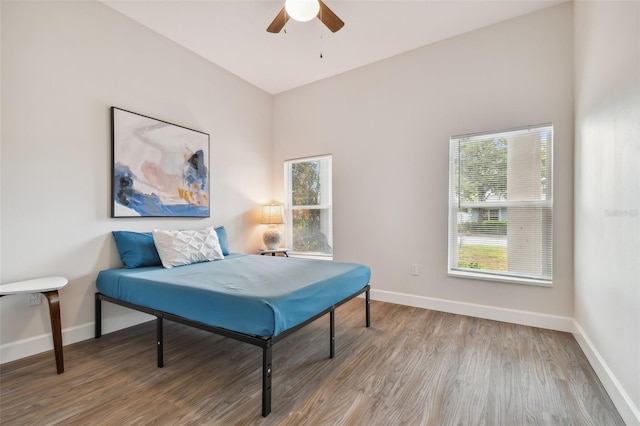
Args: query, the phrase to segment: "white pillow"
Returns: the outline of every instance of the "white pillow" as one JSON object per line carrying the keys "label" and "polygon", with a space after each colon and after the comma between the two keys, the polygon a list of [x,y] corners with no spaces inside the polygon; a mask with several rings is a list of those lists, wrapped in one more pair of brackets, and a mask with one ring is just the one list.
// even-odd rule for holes
{"label": "white pillow", "polygon": [[215,228],[212,226],[204,229],[194,230],[153,230],[153,236],[154,242],[163,266],[167,268],[201,262],[215,260],[224,258],[221,249]]}

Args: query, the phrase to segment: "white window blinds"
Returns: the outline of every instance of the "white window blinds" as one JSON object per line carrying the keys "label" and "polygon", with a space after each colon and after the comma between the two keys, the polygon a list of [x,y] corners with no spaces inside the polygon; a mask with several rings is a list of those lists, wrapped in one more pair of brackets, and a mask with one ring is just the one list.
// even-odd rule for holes
{"label": "white window blinds", "polygon": [[552,280],[552,217],[553,213],[552,190],[552,150],[553,127],[549,124],[514,130],[452,137],[450,143],[449,274],[468,277],[550,285]]}

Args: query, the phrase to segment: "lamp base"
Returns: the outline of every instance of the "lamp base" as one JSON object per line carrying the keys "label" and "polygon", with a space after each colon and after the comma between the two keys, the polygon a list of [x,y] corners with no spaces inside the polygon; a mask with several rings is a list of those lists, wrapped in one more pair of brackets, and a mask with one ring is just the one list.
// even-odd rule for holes
{"label": "lamp base", "polygon": [[276,225],[270,225],[265,231],[263,235],[263,241],[269,250],[277,250],[282,240],[282,234]]}

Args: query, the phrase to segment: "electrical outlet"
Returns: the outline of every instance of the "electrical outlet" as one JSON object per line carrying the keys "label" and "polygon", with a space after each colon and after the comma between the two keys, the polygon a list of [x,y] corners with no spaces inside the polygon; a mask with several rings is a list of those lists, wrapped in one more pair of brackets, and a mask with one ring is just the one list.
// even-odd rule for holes
{"label": "electrical outlet", "polygon": [[27,298],[26,305],[28,306],[32,306],[41,304],[42,300],[41,299],[42,295],[39,293],[29,293],[28,295],[27,293]]}
{"label": "electrical outlet", "polygon": [[412,264],[411,267],[411,274],[415,276],[419,275],[419,265],[417,264]]}

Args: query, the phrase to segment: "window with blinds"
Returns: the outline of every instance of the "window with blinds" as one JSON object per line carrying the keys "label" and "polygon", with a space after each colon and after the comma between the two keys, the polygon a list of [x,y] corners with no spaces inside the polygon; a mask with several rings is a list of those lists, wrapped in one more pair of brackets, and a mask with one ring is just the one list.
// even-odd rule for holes
{"label": "window with blinds", "polygon": [[553,239],[552,226],[553,206],[552,175],[553,125],[539,125],[519,129],[490,133],[457,136],[450,138],[449,274],[464,277],[543,285],[552,285],[552,257]]}

